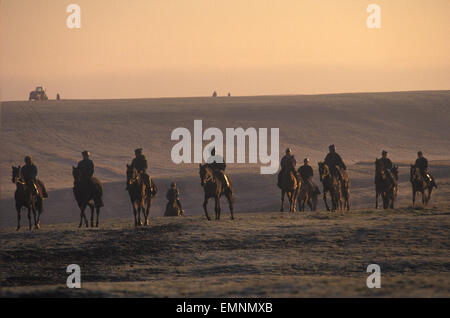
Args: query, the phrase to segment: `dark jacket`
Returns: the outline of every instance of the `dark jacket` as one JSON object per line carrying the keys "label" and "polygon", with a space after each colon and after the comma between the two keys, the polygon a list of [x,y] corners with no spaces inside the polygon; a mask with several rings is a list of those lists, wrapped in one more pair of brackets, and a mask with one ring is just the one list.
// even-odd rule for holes
{"label": "dark jacket", "polygon": [[167,200],[169,200],[171,202],[178,200],[179,200],[179,193],[178,189],[174,189],[170,188],[167,192],[166,196]]}
{"label": "dark jacket", "polygon": [[418,158],[415,163],[415,166],[420,169],[421,172],[423,173],[427,171],[428,167],[428,160],[424,157],[420,158]]}
{"label": "dark jacket", "polygon": [[289,156],[285,155],[281,160],[280,164],[282,170],[286,170],[288,171],[295,170],[296,164],[296,160],[294,156],[293,155]]}
{"label": "dark jacket", "polygon": [[391,170],[393,166],[392,161],[388,158],[383,158],[382,156],[381,161],[383,164],[385,169]]}
{"label": "dark jacket", "polygon": [[81,176],[84,178],[88,179],[92,178],[92,177],[94,173],[94,164],[92,160],[88,159],[83,159],[78,163],[78,167],[80,170]]}
{"label": "dark jacket", "polygon": [[325,164],[327,164],[329,168],[333,169],[337,166],[342,168],[346,170],[346,166],[343,161],[339,154],[335,152],[329,152],[325,158],[324,160]]}
{"label": "dark jacket", "polygon": [[308,180],[312,178],[314,173],[312,167],[309,165],[304,165],[300,167],[299,170],[300,175],[303,180]]}
{"label": "dark jacket", "polygon": [[132,161],[131,165],[139,171],[143,171],[145,172],[147,170],[148,166],[146,158],[144,155],[137,155]]}
{"label": "dark jacket", "polygon": [[36,180],[38,174],[38,170],[36,166],[33,164],[29,165],[24,165],[21,170],[22,171],[22,175],[24,179],[24,181],[29,182],[27,181],[34,180],[32,181]]}

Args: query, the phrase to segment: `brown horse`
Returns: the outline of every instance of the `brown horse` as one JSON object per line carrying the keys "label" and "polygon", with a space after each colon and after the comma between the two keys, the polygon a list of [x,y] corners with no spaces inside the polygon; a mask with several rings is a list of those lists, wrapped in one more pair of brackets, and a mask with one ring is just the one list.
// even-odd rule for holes
{"label": "brown horse", "polygon": [[[415,167],[415,165],[411,165],[410,170],[410,181],[412,185],[412,192],[413,208],[415,204],[415,201],[416,193],[419,192],[422,194],[422,203],[425,207],[429,201],[431,197],[433,186],[431,183],[427,183],[426,181],[422,175],[419,168]],[[426,195],[425,190],[428,190],[428,195]]]}
{"label": "brown horse", "polygon": [[299,207],[299,211],[304,211],[305,209],[305,203],[309,206],[311,211],[315,211],[317,207],[318,196],[320,192],[316,186],[310,181],[303,181],[302,180],[300,189],[298,199],[297,197]]}
{"label": "brown horse", "polygon": [[[43,210],[43,201],[42,197],[35,192],[24,180],[22,174],[21,166],[14,167],[13,165],[12,170],[12,183],[16,184],[15,198],[15,202],[17,213],[17,219],[18,223],[16,231],[20,229],[21,209],[24,207],[28,209],[29,230],[32,230],[31,212],[33,212],[35,229],[40,229],[40,216]],[[39,183],[37,187],[40,187]],[[35,216],[37,211],[37,217]]]}
{"label": "brown horse", "polygon": [[332,175],[330,168],[323,162],[319,162],[318,165],[319,169],[320,179],[323,185],[323,199],[327,210],[330,211],[330,209],[327,202],[326,193],[329,192],[331,197],[331,211],[335,212],[338,208],[342,209],[342,187],[338,176]]}
{"label": "brown horse", "polygon": [[288,198],[290,206],[289,209],[290,212],[296,212],[296,203],[299,193],[301,186],[301,181],[299,177],[292,171],[282,170],[281,172],[279,188],[281,189],[281,206],[280,211],[283,212],[284,210],[284,199],[286,194]]}
{"label": "brown horse", "polygon": [[395,200],[397,196],[398,182],[398,167],[394,166],[391,171],[392,178],[389,178],[383,163],[381,159],[376,159],[375,164],[375,179],[376,201],[376,209],[378,209],[378,197],[381,195],[383,203],[383,208],[385,209],[389,208],[393,209]]}
{"label": "brown horse", "polygon": [[100,208],[103,207],[103,203],[102,199],[103,189],[101,181],[96,178],[91,178],[91,180],[87,180],[81,176],[81,172],[79,168],[73,167],[72,173],[74,180],[73,193],[81,212],[80,215],[80,222],[79,226],[81,229],[84,218],[86,227],[88,227],[88,220],[84,212],[87,206],[89,206],[91,210],[91,227],[94,227],[94,207],[96,210],[96,223],[95,227],[98,227],[99,223],[99,218]]}
{"label": "brown horse", "polygon": [[206,219],[211,220],[208,214],[207,209],[207,203],[210,198],[215,198],[215,219],[218,220],[220,219],[220,214],[221,210],[220,205],[220,199],[223,194],[228,200],[231,217],[231,219],[234,219],[233,211],[233,207],[234,195],[231,180],[228,176],[229,187],[226,187],[210,166],[206,164],[199,164],[200,171],[199,172],[201,181],[201,185],[204,191],[204,201],[203,206],[205,213]]}
{"label": "brown horse", "polygon": [[[138,172],[136,168],[130,165],[127,165],[127,188],[130,198],[133,209],[135,222],[135,226],[142,226],[143,224],[141,220],[141,210],[144,217],[144,225],[147,226],[149,225],[149,212],[151,207],[152,199],[156,194],[156,185],[154,186],[154,190],[153,192],[149,189],[145,183],[142,175]],[[152,179],[149,184],[154,184]]]}

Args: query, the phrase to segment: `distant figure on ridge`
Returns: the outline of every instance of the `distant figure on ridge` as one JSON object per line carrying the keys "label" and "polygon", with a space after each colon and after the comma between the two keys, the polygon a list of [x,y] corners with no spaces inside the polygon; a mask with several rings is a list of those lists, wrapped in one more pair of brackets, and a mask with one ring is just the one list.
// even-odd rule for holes
{"label": "distant figure on ridge", "polygon": [[217,93],[218,92],[214,91],[212,97],[217,97]]}

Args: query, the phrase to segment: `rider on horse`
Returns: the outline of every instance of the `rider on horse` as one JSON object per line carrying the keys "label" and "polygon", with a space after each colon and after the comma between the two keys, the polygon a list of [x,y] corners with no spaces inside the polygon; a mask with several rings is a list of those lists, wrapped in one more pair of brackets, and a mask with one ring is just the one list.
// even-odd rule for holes
{"label": "rider on horse", "polygon": [[309,164],[310,163],[310,159],[305,157],[304,161],[304,165],[299,168],[298,171],[302,180],[302,182],[307,183],[320,195],[320,191],[317,186],[313,183],[312,179],[314,174],[313,169]]}
{"label": "rider on horse", "polygon": [[94,171],[94,164],[92,160],[90,158],[90,152],[88,151],[83,151],[82,154],[83,159],[82,160],[78,162],[77,168],[80,170],[80,174],[83,179],[91,184],[92,184],[92,182],[91,178],[93,177]]}
{"label": "rider on horse", "polygon": [[423,155],[422,151],[417,152],[418,156],[418,157],[415,163],[415,167],[419,169],[421,174],[427,183],[428,184],[437,188],[437,186],[434,179],[430,173],[428,171],[428,161]]}
{"label": "rider on horse", "polygon": [[225,174],[226,164],[223,157],[217,154],[216,153],[215,147],[213,147],[210,152],[211,156],[207,159],[206,163],[220,179],[225,187],[226,192],[230,189],[230,185],[227,177]]}
{"label": "rider on horse", "polygon": [[40,193],[38,185],[40,186],[42,193],[42,197],[47,199],[48,195],[44,185],[41,181],[37,179],[38,171],[38,170],[37,166],[33,164],[31,156],[26,156],[24,159],[25,164],[22,168],[21,170],[23,179],[27,186],[34,190],[33,191],[36,195],[40,195]]}
{"label": "rider on horse", "polygon": [[392,172],[393,164],[391,160],[387,157],[388,153],[387,151],[383,150],[382,153],[382,158],[380,159],[383,165],[384,170],[388,179],[392,182],[393,182]]}
{"label": "rider on horse", "polygon": [[[83,181],[85,181],[92,193],[98,193],[99,189],[97,187],[94,183],[93,177],[95,168],[93,162],[90,158],[90,154],[91,155],[89,151],[83,151],[82,154],[83,159],[82,160],[78,162],[77,167],[78,168],[80,172],[80,176]],[[101,206],[103,206],[102,203]]]}
{"label": "rider on horse", "polygon": [[[135,168],[141,175],[146,186],[150,191],[151,193],[154,189],[153,188],[153,182],[150,182],[150,177],[146,172],[148,165],[146,158],[143,154],[142,152],[143,148],[139,148],[135,150],[135,157],[132,161],[131,166]],[[128,188],[128,183],[127,185],[127,190]]]}
{"label": "rider on horse", "polygon": [[329,152],[325,158],[324,161],[326,165],[330,168],[332,174],[337,175],[342,182],[342,176],[338,168],[338,167],[343,169],[345,170],[347,169],[340,155],[336,152],[334,144],[333,144],[329,146]]}
{"label": "rider on horse", "polygon": [[296,167],[296,160],[292,152],[291,148],[287,148],[285,152],[285,154],[282,158],[280,163],[281,169],[281,170],[278,175],[278,185],[281,189],[281,180],[283,173],[288,173],[292,172],[296,178],[297,174],[295,169]]}
{"label": "rider on horse", "polygon": [[180,201],[179,192],[177,188],[177,186],[175,182],[172,182],[170,186],[170,188],[167,192],[166,197],[169,202],[169,204],[176,202],[181,212],[181,214],[184,214],[184,210],[183,209]]}

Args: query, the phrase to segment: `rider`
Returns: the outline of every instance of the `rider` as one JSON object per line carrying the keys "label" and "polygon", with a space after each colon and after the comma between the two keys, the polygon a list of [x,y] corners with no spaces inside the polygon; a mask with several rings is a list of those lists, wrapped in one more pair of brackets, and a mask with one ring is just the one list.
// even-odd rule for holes
{"label": "rider", "polygon": [[437,186],[434,180],[434,179],[428,171],[428,161],[423,155],[422,151],[420,151],[416,154],[418,154],[418,158],[417,158],[415,163],[415,167],[419,168],[420,172],[428,184],[430,184],[435,187],[437,188]]}
{"label": "rider", "polygon": [[[150,178],[146,171],[148,167],[148,164],[146,158],[143,154],[142,152],[143,148],[137,148],[135,151],[135,157],[132,161],[131,166],[135,168],[142,176],[145,184],[150,191],[151,192],[154,190],[152,186],[153,186],[153,181],[151,187],[150,182]],[[128,188],[128,183],[127,185],[127,190]]]}
{"label": "rider", "polygon": [[284,172],[288,173],[292,171],[297,178],[296,169],[295,171],[296,165],[296,160],[293,154],[292,155],[292,150],[291,148],[287,148],[285,152],[285,154],[282,158],[280,163],[281,169],[278,175],[278,186],[281,187],[281,179]]}
{"label": "rider", "polygon": [[183,209],[180,201],[179,192],[177,188],[177,186],[175,182],[172,182],[170,186],[170,188],[167,192],[166,196],[167,200],[168,198],[169,204],[175,201],[176,201],[177,204],[180,210],[182,215],[184,214],[184,210]]}
{"label": "rider", "polygon": [[303,182],[305,182],[309,183],[312,188],[320,194],[320,190],[318,190],[318,187],[313,183],[312,179],[314,174],[313,172],[313,168],[309,165],[310,161],[310,159],[309,158],[305,158],[304,161],[304,165],[300,167],[298,171]]}
{"label": "rider", "polygon": [[326,156],[324,160],[325,164],[330,168],[331,172],[338,175],[341,180],[342,178],[341,174],[338,168],[337,167],[341,168],[345,170],[347,169],[346,166],[343,161],[339,154],[336,152],[334,144],[333,144],[329,146],[329,152]]}
{"label": "rider", "polygon": [[44,185],[41,181],[37,179],[38,171],[38,170],[37,166],[33,164],[31,156],[26,156],[24,159],[25,164],[22,168],[21,170],[24,181],[37,195],[40,195],[39,190],[37,183],[41,186],[42,194],[43,199],[48,197],[48,195]]}
{"label": "rider", "polygon": [[387,157],[388,153],[387,151],[383,150],[382,152],[382,156],[381,161],[385,170],[387,176],[390,180],[391,182],[393,181],[392,172],[393,164],[391,160]]}
{"label": "rider", "polygon": [[88,151],[83,151],[82,154],[83,159],[82,160],[78,162],[77,168],[80,170],[80,174],[83,179],[89,182],[91,182],[91,178],[93,177],[94,171],[94,164],[92,160],[90,158],[90,152]]}
{"label": "rider", "polygon": [[207,159],[206,163],[210,166],[214,173],[220,178],[222,182],[226,187],[228,190],[230,187],[228,179],[225,174],[226,164],[224,161],[224,158],[220,155],[216,154],[216,152],[215,147],[213,147],[210,152],[211,156]]}

